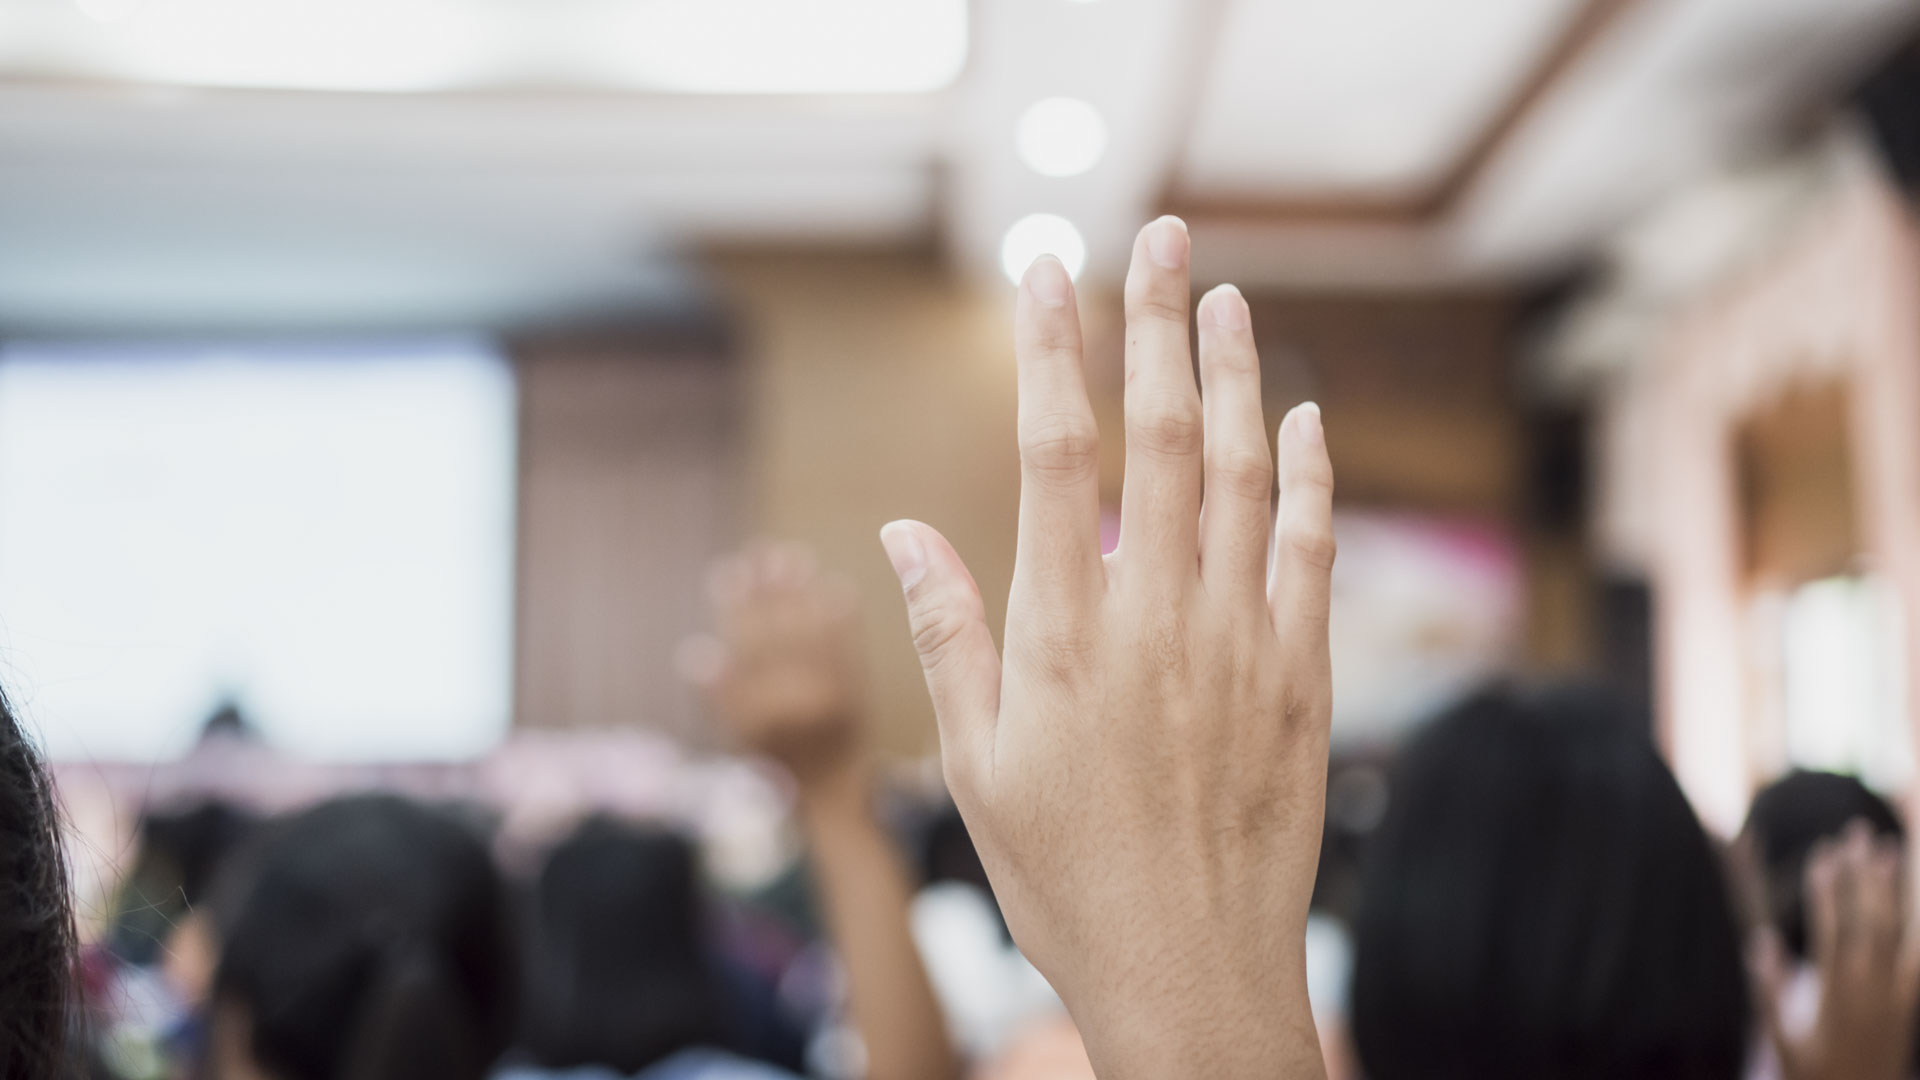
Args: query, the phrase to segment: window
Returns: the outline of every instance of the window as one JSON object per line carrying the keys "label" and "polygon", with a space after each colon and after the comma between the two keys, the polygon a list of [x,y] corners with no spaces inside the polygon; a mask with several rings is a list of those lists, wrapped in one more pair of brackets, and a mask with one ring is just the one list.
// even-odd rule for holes
{"label": "window", "polygon": [[1905,671],[1901,661],[1904,636],[1897,599],[1887,582],[1874,576],[1840,576],[1802,584],[1787,597],[1784,616],[1783,680],[1786,754],[1792,766],[1854,774],[1879,791],[1900,791],[1913,773],[1913,745],[1906,718]]}

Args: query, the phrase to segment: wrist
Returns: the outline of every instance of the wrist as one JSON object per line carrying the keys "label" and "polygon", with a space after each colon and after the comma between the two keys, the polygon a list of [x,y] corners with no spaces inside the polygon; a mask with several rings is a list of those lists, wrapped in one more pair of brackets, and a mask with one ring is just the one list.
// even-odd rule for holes
{"label": "wrist", "polygon": [[1248,964],[1249,953],[1200,963],[1190,956],[1176,967],[1166,966],[1135,979],[1103,981],[1100,990],[1069,1002],[1097,1074],[1105,1080],[1125,1080],[1187,1076],[1240,1080],[1323,1077],[1324,1063],[1307,995],[1303,949],[1258,957],[1263,963]]}
{"label": "wrist", "polygon": [[853,817],[870,817],[873,765],[862,755],[850,755],[843,759],[828,763],[817,763],[818,767],[802,772],[794,771],[797,810],[804,823],[810,824],[820,819],[838,820]]}

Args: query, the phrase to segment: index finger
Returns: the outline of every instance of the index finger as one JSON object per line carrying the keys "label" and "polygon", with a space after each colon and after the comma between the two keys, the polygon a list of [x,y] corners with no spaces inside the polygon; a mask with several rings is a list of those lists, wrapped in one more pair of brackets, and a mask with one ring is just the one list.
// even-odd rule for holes
{"label": "index finger", "polygon": [[1098,464],[1098,432],[1083,376],[1081,329],[1071,279],[1058,259],[1044,255],[1029,268],[1016,301],[1016,355],[1018,371],[1018,434],[1022,472],[1015,588],[1044,592],[1056,598],[1097,595],[1097,585],[1104,573],[1100,558]]}

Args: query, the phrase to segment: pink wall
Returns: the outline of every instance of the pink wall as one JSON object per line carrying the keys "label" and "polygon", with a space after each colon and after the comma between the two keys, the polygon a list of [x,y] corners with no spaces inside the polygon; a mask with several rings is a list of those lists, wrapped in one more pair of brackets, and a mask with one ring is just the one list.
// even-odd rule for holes
{"label": "pink wall", "polygon": [[[1754,717],[1763,713],[1752,677],[1758,663],[1747,635],[1734,437],[1738,424],[1799,382],[1841,380],[1850,388],[1852,456],[1865,562],[1893,583],[1901,598],[1905,625],[1920,631],[1920,228],[1901,196],[1876,169],[1851,161],[1839,171],[1832,197],[1772,259],[1681,314],[1657,351],[1648,385],[1652,448],[1641,482],[1650,485],[1658,511],[1652,537],[1661,738],[1677,773],[1708,825],[1727,834],[1737,828],[1754,786],[1773,765],[1756,754]],[[1905,647],[1910,719],[1920,738],[1920,633],[1909,631]]]}

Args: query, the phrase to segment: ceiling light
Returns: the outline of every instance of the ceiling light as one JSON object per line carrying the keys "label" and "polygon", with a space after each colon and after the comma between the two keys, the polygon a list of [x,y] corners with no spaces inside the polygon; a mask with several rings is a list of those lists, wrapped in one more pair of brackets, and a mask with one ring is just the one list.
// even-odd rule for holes
{"label": "ceiling light", "polygon": [[[129,37],[75,31],[70,10],[29,4],[20,18],[9,8],[7,34],[0,38],[0,67],[32,69],[66,77],[198,86],[357,91],[422,91],[552,87],[705,94],[893,94],[933,92],[952,83],[965,66],[969,44],[967,0],[664,0],[551,0],[538,4],[509,0],[159,0],[142,13],[140,35]],[[126,17],[145,0],[72,0],[88,18],[103,22]]]}
{"label": "ceiling light", "polygon": [[1071,277],[1077,279],[1084,268],[1087,254],[1084,240],[1078,229],[1067,219],[1053,214],[1037,213],[1023,218],[1013,224],[1006,233],[1001,248],[1002,267],[1010,281],[1018,285],[1034,260],[1043,255],[1051,254],[1059,258]]}
{"label": "ceiling light", "polygon": [[1075,98],[1055,97],[1036,102],[1023,112],[1016,126],[1016,146],[1022,161],[1036,172],[1048,177],[1069,177],[1087,172],[1099,161],[1107,146],[1107,129],[1103,117],[1091,104]]}

